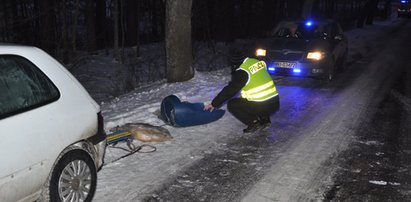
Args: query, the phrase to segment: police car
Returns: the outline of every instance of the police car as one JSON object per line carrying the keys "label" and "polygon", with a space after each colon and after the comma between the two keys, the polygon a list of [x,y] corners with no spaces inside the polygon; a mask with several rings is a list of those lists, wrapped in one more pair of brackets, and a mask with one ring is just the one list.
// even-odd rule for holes
{"label": "police car", "polygon": [[328,80],[332,80],[337,70],[344,68],[346,59],[348,52],[348,46],[347,39],[338,23],[333,20],[299,20],[295,21],[282,21],[275,27],[269,37],[256,43],[255,56],[267,63],[269,73],[275,75],[302,76],[322,78]]}

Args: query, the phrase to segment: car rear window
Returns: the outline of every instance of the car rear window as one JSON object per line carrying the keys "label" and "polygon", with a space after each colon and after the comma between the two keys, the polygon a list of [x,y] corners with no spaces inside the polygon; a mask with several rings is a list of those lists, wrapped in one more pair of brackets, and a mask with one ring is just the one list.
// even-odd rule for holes
{"label": "car rear window", "polygon": [[28,60],[20,56],[12,55],[0,55],[0,119],[26,111],[39,107],[56,100],[60,97],[60,93],[56,87],[41,70]]}

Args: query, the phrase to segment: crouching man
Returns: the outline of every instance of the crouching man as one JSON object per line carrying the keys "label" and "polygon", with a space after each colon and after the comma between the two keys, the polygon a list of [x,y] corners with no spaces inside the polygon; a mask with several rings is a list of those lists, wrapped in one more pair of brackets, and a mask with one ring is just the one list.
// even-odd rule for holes
{"label": "crouching man", "polygon": [[[247,126],[243,131],[245,133],[251,133],[263,129],[271,127],[270,115],[279,109],[279,96],[273,80],[269,74],[265,62],[252,58],[246,58],[240,66],[233,72],[232,79],[218,94],[212,101],[211,103],[204,106],[204,110],[212,111],[214,108],[219,107],[228,100],[227,105],[227,109],[239,120]],[[241,98],[233,97],[241,90]]]}

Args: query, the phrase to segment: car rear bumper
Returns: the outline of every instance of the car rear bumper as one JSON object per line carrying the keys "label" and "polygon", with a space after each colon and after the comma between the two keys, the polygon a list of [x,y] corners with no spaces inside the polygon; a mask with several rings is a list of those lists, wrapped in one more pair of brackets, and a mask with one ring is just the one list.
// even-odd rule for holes
{"label": "car rear bumper", "polygon": [[106,140],[104,140],[94,145],[95,153],[95,160],[96,168],[99,169],[101,168],[104,162],[104,157],[106,145]]}
{"label": "car rear bumper", "polygon": [[100,111],[97,115],[98,124],[97,133],[93,136],[87,139],[93,144],[95,152],[94,153],[95,156],[94,156],[96,167],[97,169],[101,168],[104,162],[104,157],[106,145],[107,145],[106,134],[104,130],[104,122],[103,117],[101,112]]}

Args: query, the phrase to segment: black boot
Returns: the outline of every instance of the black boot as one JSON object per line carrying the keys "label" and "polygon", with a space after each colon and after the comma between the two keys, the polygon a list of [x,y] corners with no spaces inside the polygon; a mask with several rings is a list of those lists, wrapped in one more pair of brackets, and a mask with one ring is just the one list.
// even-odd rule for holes
{"label": "black boot", "polygon": [[257,120],[253,121],[250,125],[249,123],[248,127],[243,130],[243,133],[251,133],[255,132],[264,128],[264,126],[258,121]]}
{"label": "black boot", "polygon": [[264,129],[269,128],[271,127],[271,123],[270,118],[269,116],[265,116],[263,117],[259,117],[259,120],[258,120],[261,125],[263,125],[263,127]]}

